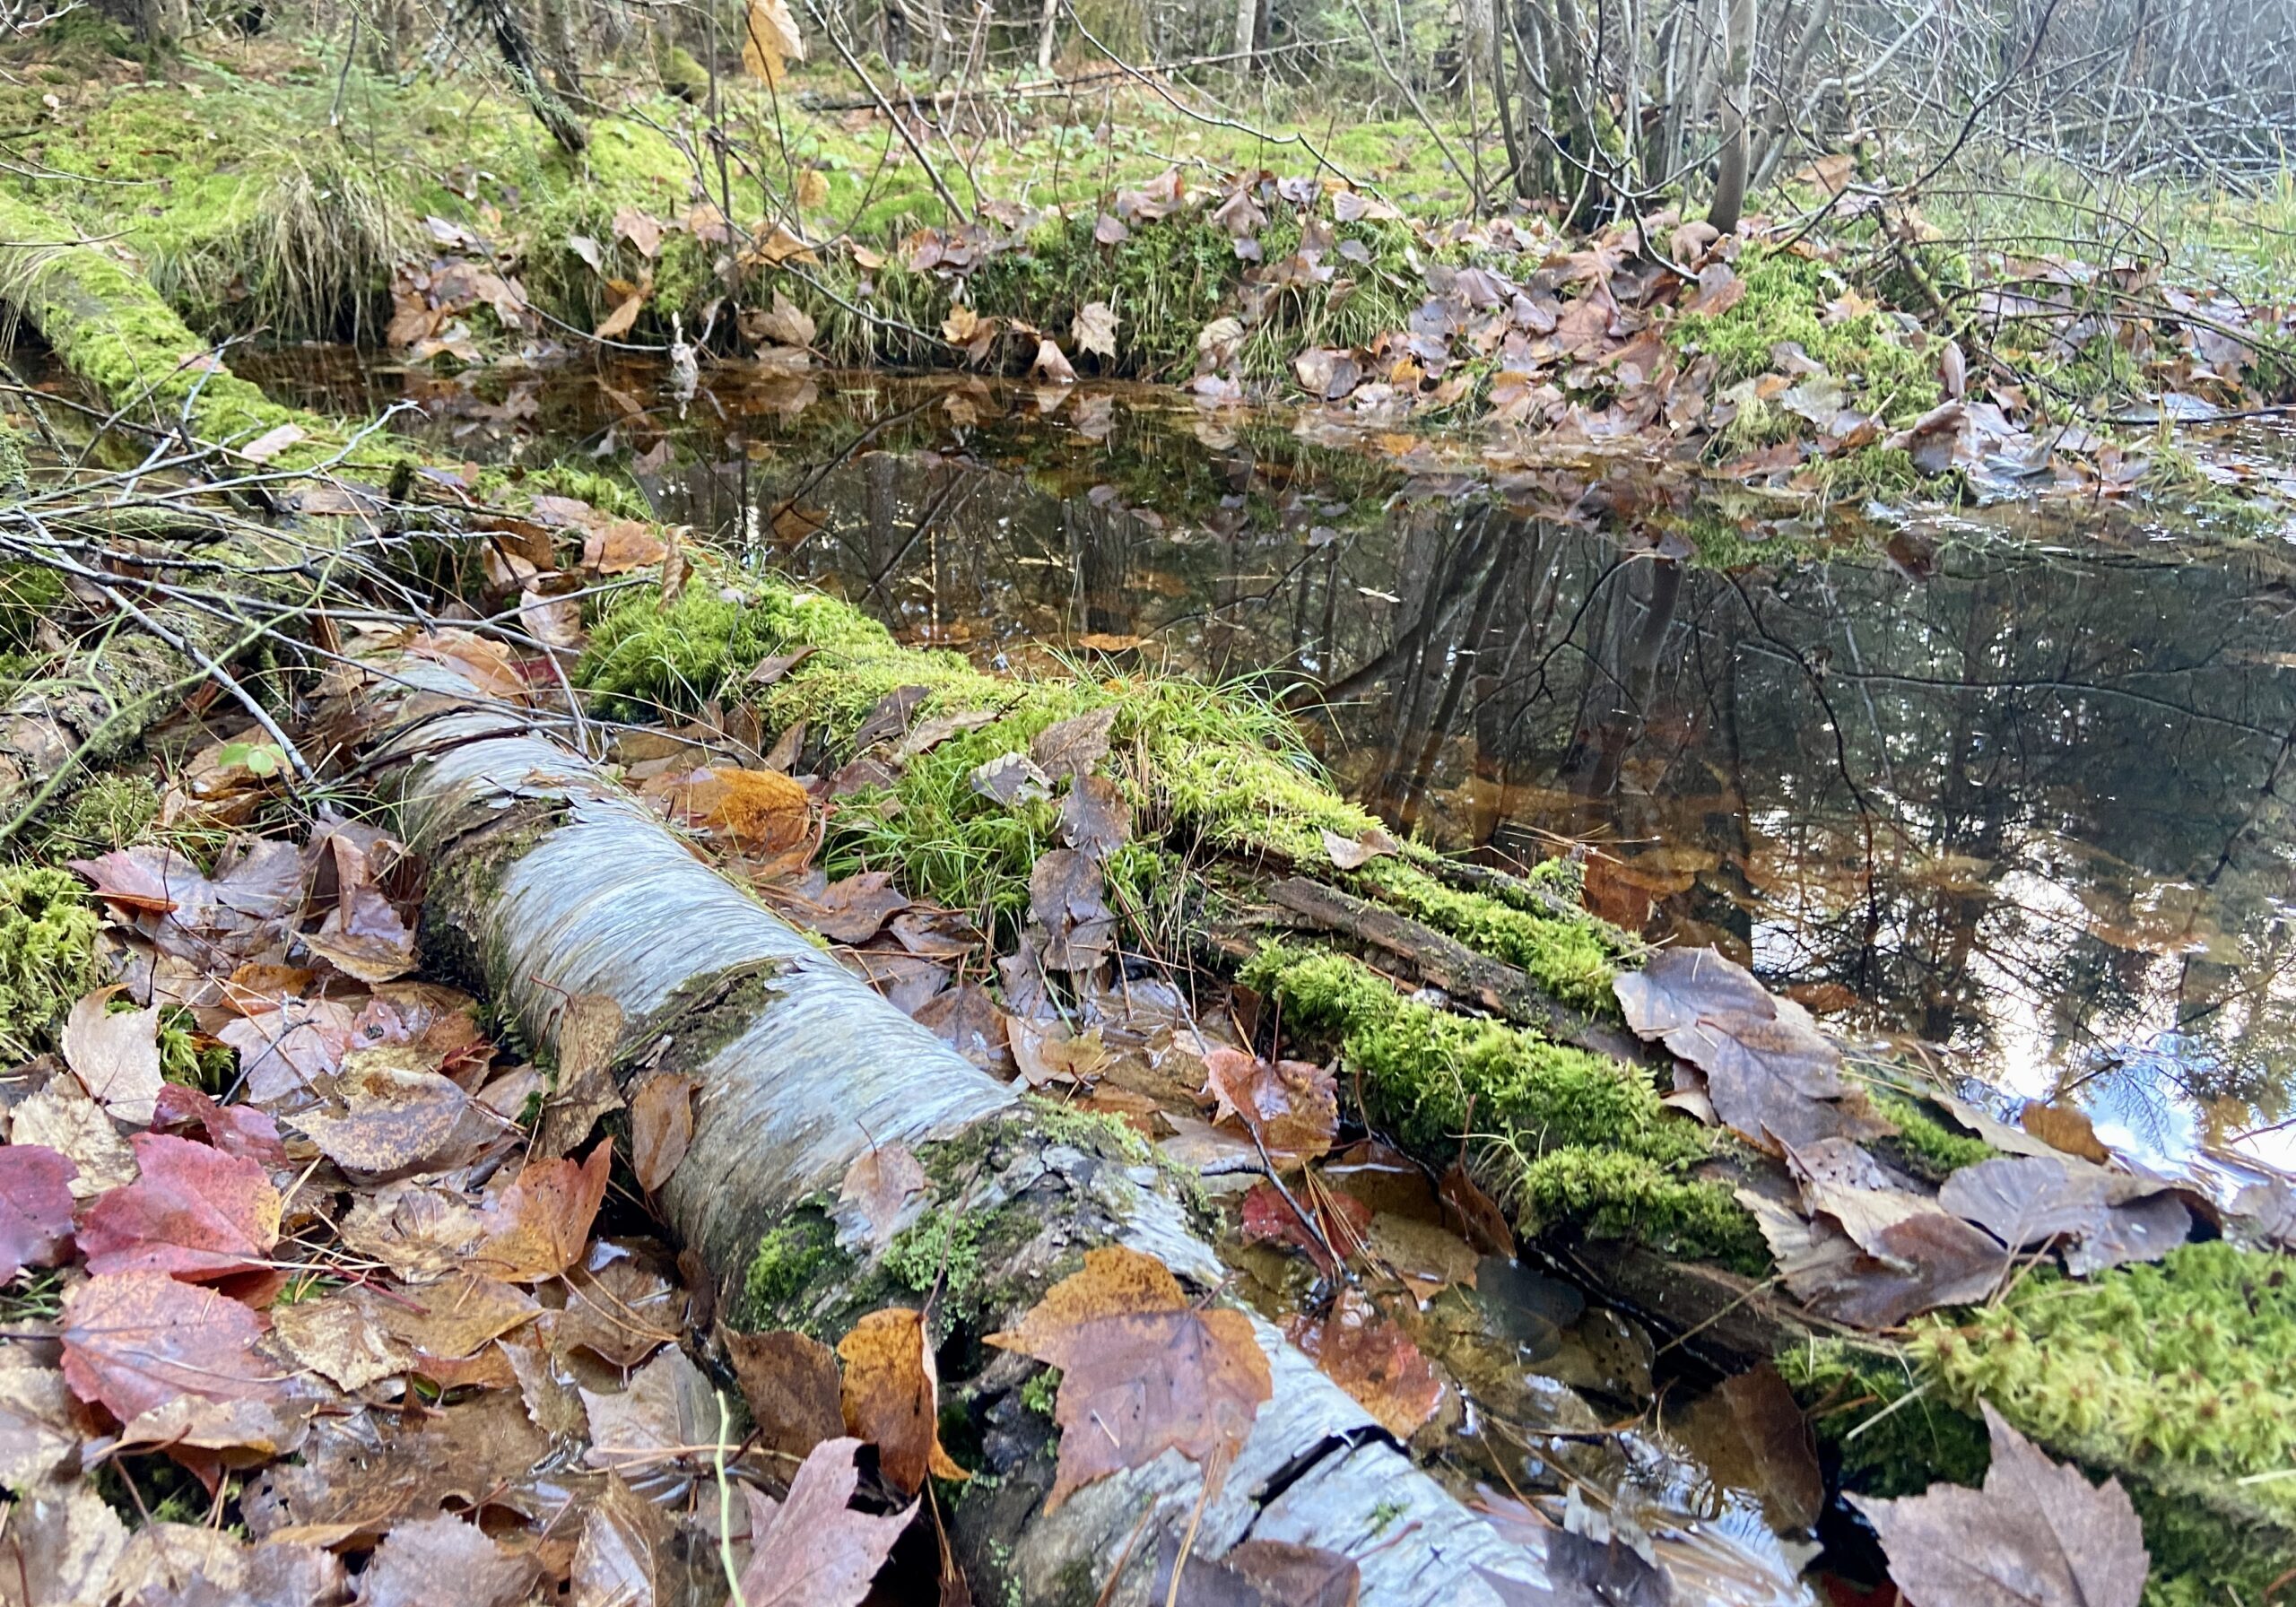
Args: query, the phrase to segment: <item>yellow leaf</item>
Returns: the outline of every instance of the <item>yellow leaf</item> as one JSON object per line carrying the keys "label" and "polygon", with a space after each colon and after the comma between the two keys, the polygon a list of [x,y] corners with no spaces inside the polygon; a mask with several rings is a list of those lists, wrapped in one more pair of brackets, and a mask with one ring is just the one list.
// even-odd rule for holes
{"label": "yellow leaf", "polygon": [[598,338],[607,340],[617,339],[631,328],[647,300],[647,292],[642,290],[624,300],[598,325],[595,332]]}
{"label": "yellow leaf", "polygon": [[748,0],[744,51],[744,69],[752,75],[777,86],[785,76],[787,62],[804,60],[807,50],[786,0]]}

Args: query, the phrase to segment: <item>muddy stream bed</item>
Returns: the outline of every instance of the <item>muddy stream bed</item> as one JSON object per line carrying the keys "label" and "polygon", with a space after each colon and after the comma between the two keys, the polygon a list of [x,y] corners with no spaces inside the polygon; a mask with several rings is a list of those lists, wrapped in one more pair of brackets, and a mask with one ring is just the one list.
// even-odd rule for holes
{"label": "muddy stream bed", "polygon": [[[658,516],[726,550],[863,604],[910,642],[954,648],[996,670],[1086,662],[1105,675],[1150,668],[1249,681],[1294,708],[1343,787],[1401,827],[1500,864],[1582,853],[1591,907],[1648,940],[1713,944],[1811,1009],[1836,1035],[1927,1060],[1976,1097],[2050,1098],[2083,1106],[2109,1145],[2170,1169],[2210,1151],[2296,1161],[2295,830],[2283,781],[2296,739],[2296,548],[2170,507],[1853,510],[1806,540],[1696,541],[1696,556],[1511,499],[1504,469],[1392,437],[1325,442],[1287,417],[1201,411],[1174,393],[717,370],[682,408],[646,367],[456,380],[306,351],[237,360],[283,398],[349,415],[413,401],[394,424],[474,461],[631,460]],[[1853,1524],[1761,1446],[1762,1405],[1587,1291],[1492,1257],[1428,1307],[1421,1340],[1461,1388],[1438,1455],[1502,1514],[1526,1498],[1552,1514],[1582,1487],[1657,1537],[1681,1601],[1778,1604],[1818,1600],[1796,1577],[1822,1542],[1843,1575],[1874,1577]],[[1434,1214],[1423,1177],[1359,1154],[1347,1191],[1404,1222]],[[1235,1256],[1248,1295],[1279,1317],[1309,1269],[1265,1247]],[[2266,473],[2286,475],[2296,437],[2258,429],[2236,443]]]}

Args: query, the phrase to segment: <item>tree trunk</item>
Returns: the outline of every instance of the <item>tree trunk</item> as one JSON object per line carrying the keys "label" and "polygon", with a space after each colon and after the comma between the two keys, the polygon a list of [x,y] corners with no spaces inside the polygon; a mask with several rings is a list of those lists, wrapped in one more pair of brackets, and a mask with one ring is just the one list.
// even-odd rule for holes
{"label": "tree trunk", "polygon": [[[968,1333],[1007,1323],[1089,1245],[1118,1242],[1156,1255],[1184,1280],[1214,1290],[1225,1273],[1144,1154],[1022,1100],[917,1025],[803,936],[698,862],[651,813],[520,717],[478,706],[480,690],[439,664],[407,658],[391,668],[414,688],[411,719],[382,748],[406,832],[432,864],[426,940],[459,954],[536,1046],[548,1046],[569,993],[611,996],[627,1020],[617,1068],[625,1077],[666,1067],[699,1080],[693,1143],[658,1201],[673,1228],[721,1280],[739,1289],[766,1235],[815,1222],[856,1160],[894,1139],[917,1148],[929,1177],[930,1212],[981,1222],[996,1260]],[[1129,1551],[1116,1602],[1147,1601],[1158,1537],[1135,1537],[1144,1514],[1173,1538],[1194,1523],[1197,1551],[1213,1556],[1245,1538],[1283,1539],[1349,1552],[1361,1567],[1366,1607],[1497,1602],[1477,1567],[1539,1581],[1540,1559],[1509,1543],[1409,1462],[1350,1399],[1267,1325],[1255,1322],[1275,1390],[1223,1482],[1205,1501],[1200,1472],[1174,1455],[1092,1484],[1048,1514],[1051,1446],[1016,1397],[1031,1368],[998,1351],[968,1376],[944,1366],[943,1391],[988,1426],[986,1473],[950,1514],[979,1600],[1046,1601],[1098,1589]],[[836,1332],[869,1307],[919,1301],[866,1247],[826,1251],[802,1280],[740,1311],[748,1322]]]}
{"label": "tree trunk", "polygon": [[1723,0],[1726,6],[1725,47],[1720,64],[1722,135],[1716,188],[1708,221],[1725,235],[1735,232],[1741,219],[1746,193],[1750,151],[1750,101],[1757,22],[1754,0]]}
{"label": "tree trunk", "polygon": [[1256,48],[1259,0],[1237,0],[1233,48],[1239,58],[1237,67],[1239,73],[1248,75],[1254,65],[1252,55]]}

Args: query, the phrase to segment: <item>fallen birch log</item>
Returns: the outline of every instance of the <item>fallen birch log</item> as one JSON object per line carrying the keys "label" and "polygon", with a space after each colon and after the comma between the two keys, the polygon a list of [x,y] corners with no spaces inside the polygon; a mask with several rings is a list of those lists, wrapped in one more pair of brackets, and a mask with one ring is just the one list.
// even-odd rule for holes
{"label": "fallen birch log", "polygon": [[[380,750],[406,832],[432,864],[426,930],[464,960],[537,1046],[550,1045],[568,995],[604,995],[623,1012],[618,1073],[674,1069],[699,1081],[691,1147],[657,1201],[672,1226],[721,1281],[747,1290],[742,1314],[758,1325],[840,1333],[851,1319],[911,1290],[881,1249],[830,1238],[828,1205],[857,1160],[898,1140],[924,1160],[926,1216],[981,1222],[982,1284],[968,1291],[968,1328],[1007,1327],[1086,1248],[1117,1243],[1152,1255],[1198,1291],[1216,1289],[1225,1274],[1168,1182],[1112,1125],[1058,1115],[1022,1101],[881,998],[800,934],[700,864],[662,823],[573,752],[497,708],[452,667],[410,658],[392,671],[423,713]],[[1268,1325],[1252,1319],[1274,1387],[1225,1478],[1206,1499],[1202,1471],[1173,1452],[1087,1485],[1048,1510],[1053,1457],[1045,1433],[988,1433],[984,1472],[952,1507],[952,1528],[982,1599],[1091,1600],[1113,1569],[1125,1568],[1113,1601],[1147,1601],[1161,1535],[1193,1528],[1196,1553],[1213,1557],[1249,1537],[1320,1546],[1354,1559],[1371,1607],[1495,1603],[1480,1569],[1540,1583],[1543,1568],[1411,1463],[1356,1403]],[[993,1350],[971,1377],[942,1378],[978,1422],[1012,1425],[1031,1367]]]}

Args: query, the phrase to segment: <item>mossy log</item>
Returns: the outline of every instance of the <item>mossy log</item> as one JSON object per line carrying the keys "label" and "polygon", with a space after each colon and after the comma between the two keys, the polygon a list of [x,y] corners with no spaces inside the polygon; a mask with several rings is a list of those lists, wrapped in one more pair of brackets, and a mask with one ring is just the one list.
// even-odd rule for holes
{"label": "mossy log", "polygon": [[[1156,1255],[1184,1280],[1212,1290],[1224,1275],[1171,1184],[1125,1129],[1026,1104],[902,1015],[797,932],[698,862],[659,821],[568,749],[483,700],[478,689],[440,665],[408,659],[392,666],[421,709],[379,751],[407,832],[433,866],[426,932],[460,954],[535,1045],[549,1047],[569,994],[610,996],[624,1013],[616,1068],[625,1077],[666,1066],[699,1080],[693,1143],[658,1201],[674,1229],[741,1298],[734,1308],[752,1324],[835,1333],[874,1305],[912,1304],[937,1287],[937,1322],[974,1337],[1009,1321],[1094,1244],[1120,1242]],[[1358,1559],[1367,1604],[1492,1603],[1477,1566],[1537,1581],[1541,1567],[1414,1466],[1361,1409],[1270,1327],[1256,1325],[1275,1388],[1236,1462],[1196,1519],[1196,1546],[1212,1554],[1250,1536],[1325,1545]],[[985,1431],[952,1522],[977,1590],[1030,1602],[1089,1602],[1127,1551],[1132,1559],[1115,1601],[1146,1600],[1156,1544],[1130,1543],[1144,1517],[1178,1535],[1203,1490],[1198,1471],[1174,1454],[1088,1487],[1048,1513],[1052,1460],[1043,1421],[1024,1410],[1020,1389],[1035,1369],[976,1346],[944,1344],[944,1356],[975,1355],[970,1369],[944,1360],[942,1386]],[[881,1252],[838,1234],[829,1207],[853,1161],[895,1139],[918,1150],[931,1182],[924,1221]]]}

